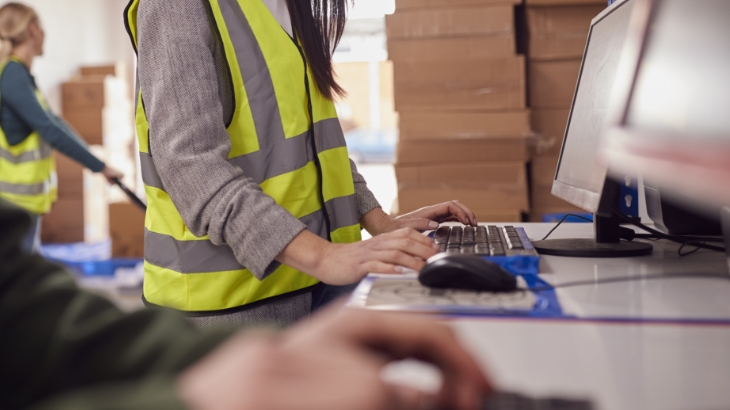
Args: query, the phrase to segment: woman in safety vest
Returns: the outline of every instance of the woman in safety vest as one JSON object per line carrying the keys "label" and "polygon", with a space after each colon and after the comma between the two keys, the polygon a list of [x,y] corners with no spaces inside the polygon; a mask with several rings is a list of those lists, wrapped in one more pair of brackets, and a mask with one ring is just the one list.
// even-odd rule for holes
{"label": "woman in safety vest", "polygon": [[40,215],[48,213],[57,197],[55,166],[52,154],[54,148],[93,171],[102,173],[110,182],[115,178],[121,178],[123,174],[107,166],[88,151],[85,143],[68,125],[52,113],[37,87],[30,71],[35,58],[42,55],[45,35],[36,12],[29,7],[16,3],[8,3],[0,9],[0,37],[2,44],[0,51],[0,197],[24,208],[33,215],[32,228],[22,241],[22,250],[26,252],[36,252],[40,244]]}
{"label": "woman in safety vest", "polygon": [[[437,249],[432,240],[416,232],[438,227],[438,222],[453,217],[466,224],[477,224],[473,213],[457,201],[436,205],[396,218],[385,214],[348,157],[345,141],[332,100],[345,93],[335,80],[331,57],[345,27],[346,0],[132,0],[126,11],[126,24],[138,57],[139,93],[137,107],[137,124],[142,172],[148,200],[146,220],[144,299],[148,305],[170,307],[187,313],[199,325],[271,323],[287,324],[301,318],[333,298],[349,290],[369,272],[400,273],[404,267],[419,270]],[[373,235],[373,239],[361,241],[361,227]]]}

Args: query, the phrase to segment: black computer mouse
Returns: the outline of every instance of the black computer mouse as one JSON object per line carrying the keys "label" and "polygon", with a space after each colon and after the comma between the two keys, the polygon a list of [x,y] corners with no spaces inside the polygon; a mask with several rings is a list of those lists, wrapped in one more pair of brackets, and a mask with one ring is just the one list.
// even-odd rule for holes
{"label": "black computer mouse", "polygon": [[498,265],[479,256],[458,254],[454,255],[443,254],[432,257],[421,271],[418,278],[421,284],[428,287],[459,289],[492,292],[509,292],[517,289],[517,281],[515,275],[508,272]]}

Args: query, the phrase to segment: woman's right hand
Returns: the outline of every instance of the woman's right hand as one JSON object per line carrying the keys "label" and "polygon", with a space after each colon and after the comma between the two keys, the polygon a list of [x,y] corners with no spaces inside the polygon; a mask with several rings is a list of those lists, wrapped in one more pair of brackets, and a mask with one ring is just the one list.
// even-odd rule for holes
{"label": "woman's right hand", "polygon": [[404,267],[420,271],[425,264],[425,260],[435,255],[438,251],[438,247],[432,239],[410,228],[404,228],[389,233],[380,235],[368,240],[347,244],[336,244],[328,242],[308,231],[304,231],[287,246],[277,259],[280,262],[293,267],[314,277],[327,284],[334,285],[344,285],[356,283],[371,272],[397,274],[402,273]]}
{"label": "woman's right hand", "polygon": [[343,285],[355,283],[371,272],[391,274],[401,274],[404,267],[419,271],[423,268],[427,259],[438,253],[439,248],[432,239],[410,228],[403,228],[390,233],[380,235],[364,241],[348,244],[338,244],[330,243],[325,248],[319,265],[315,269],[315,275],[325,283],[333,285]]}

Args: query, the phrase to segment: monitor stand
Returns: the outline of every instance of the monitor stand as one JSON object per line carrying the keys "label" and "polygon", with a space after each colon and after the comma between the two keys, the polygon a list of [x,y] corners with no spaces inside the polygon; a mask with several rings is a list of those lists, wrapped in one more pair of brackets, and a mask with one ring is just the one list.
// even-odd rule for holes
{"label": "monitor stand", "polygon": [[533,242],[537,252],[543,255],[547,255],[571,257],[606,258],[644,256],[652,253],[653,247],[649,243],[622,241],[620,235],[620,225],[618,216],[604,217],[594,214],[595,239],[556,239],[537,241]]}

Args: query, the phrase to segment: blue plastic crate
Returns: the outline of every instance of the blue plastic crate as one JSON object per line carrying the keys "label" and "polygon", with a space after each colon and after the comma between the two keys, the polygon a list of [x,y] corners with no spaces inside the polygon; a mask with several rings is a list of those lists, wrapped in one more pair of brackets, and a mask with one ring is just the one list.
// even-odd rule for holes
{"label": "blue plastic crate", "polygon": [[111,259],[111,243],[109,240],[90,244],[85,243],[63,244],[50,244],[42,246],[41,253],[48,260],[62,264],[83,276],[106,276],[113,277],[117,268],[133,268],[144,261],[140,258],[127,258]]}
{"label": "blue plastic crate", "polygon": [[[572,216],[568,216],[564,222],[569,223],[592,223],[593,219],[593,215],[589,213],[570,213],[570,215],[577,215],[590,220],[588,221]],[[542,218],[542,222],[547,223],[557,223],[561,221],[565,216],[566,218],[567,213],[556,213],[552,214],[545,214]]]}

